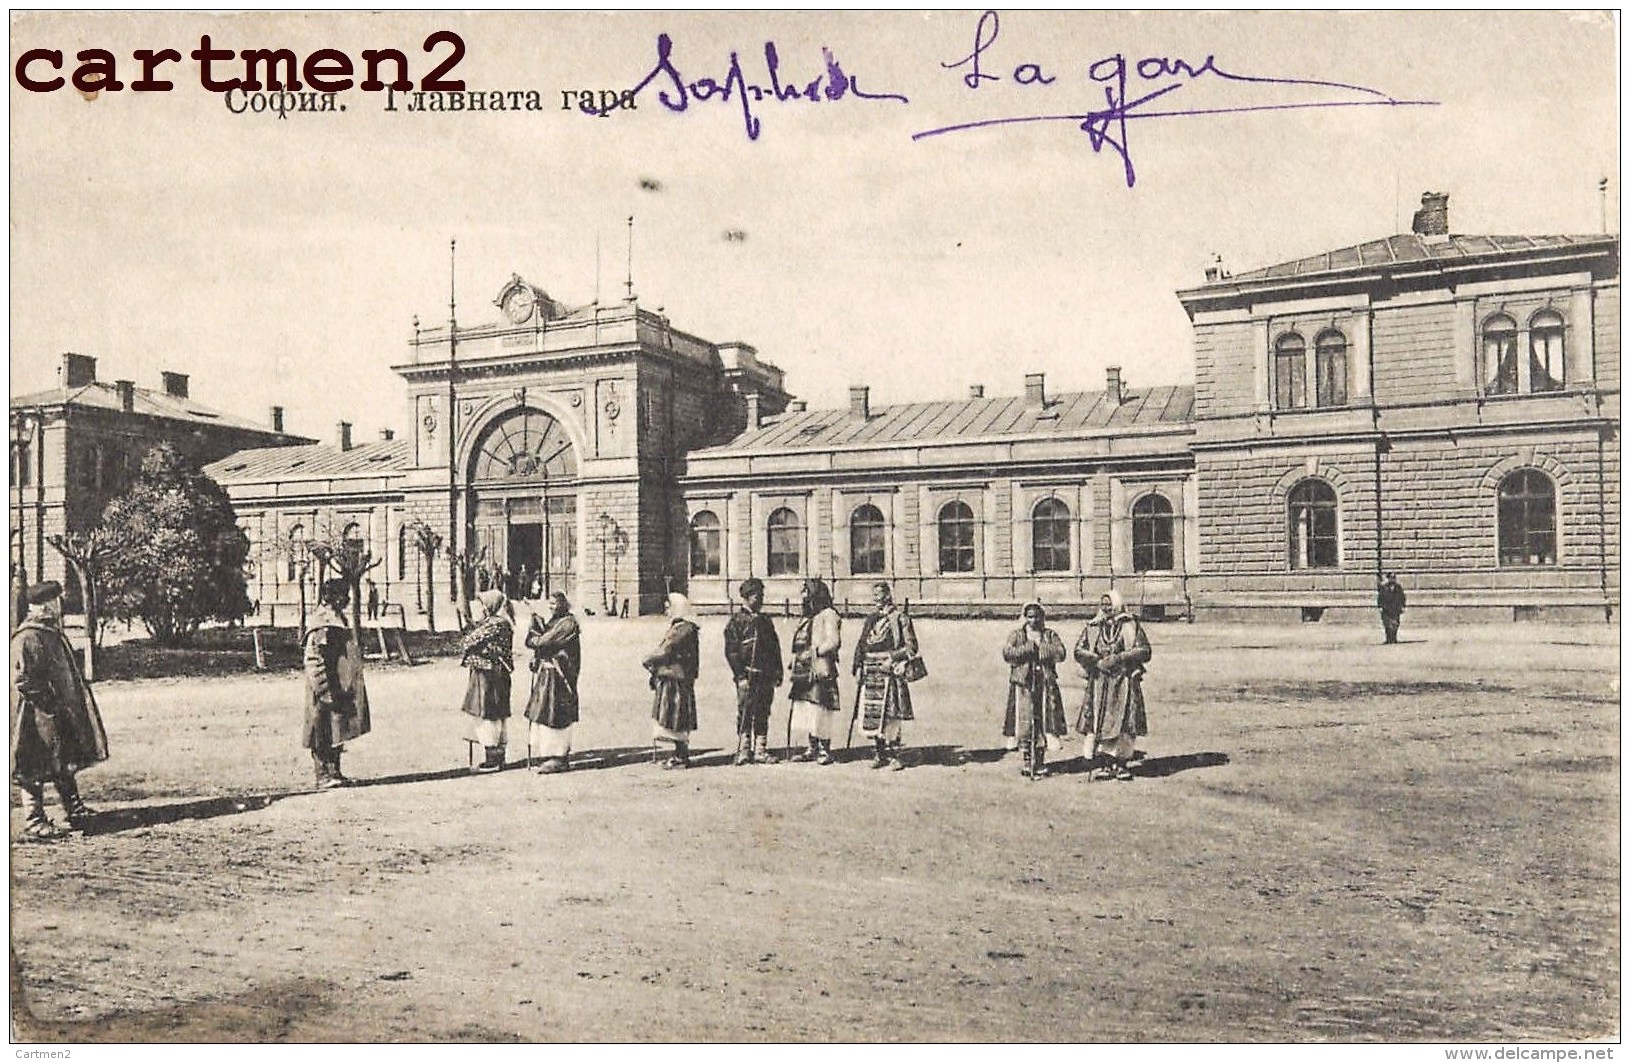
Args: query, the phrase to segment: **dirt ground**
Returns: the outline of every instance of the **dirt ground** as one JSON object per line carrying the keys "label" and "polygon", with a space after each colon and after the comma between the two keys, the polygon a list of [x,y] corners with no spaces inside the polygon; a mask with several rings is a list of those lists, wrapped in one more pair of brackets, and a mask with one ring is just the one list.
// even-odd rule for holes
{"label": "dirt ground", "polygon": [[[919,622],[931,675],[915,688],[918,721],[907,730],[911,770],[872,772],[858,747],[839,765],[727,766],[734,721],[718,617],[704,621],[699,767],[665,772],[648,763],[648,694],[637,657],[658,641],[661,619],[587,621],[584,721],[576,743],[602,766],[550,777],[520,770],[525,745],[511,744],[513,771],[467,774],[459,668],[447,660],[373,673],[374,730],[345,756],[356,787],[314,794],[298,737],[301,689],[297,675],[107,682],[98,687],[113,759],[81,776],[87,799],[107,814],[85,837],[11,846],[12,1035],[30,1042],[708,1040],[1447,1041],[1616,1038],[1620,1035],[1619,629],[1533,625],[1423,630],[1406,622],[1403,645],[1383,648],[1370,628],[1151,625],[1150,734],[1135,782],[1089,782],[1059,750],[1060,774],[1032,783],[1001,750],[1002,622]],[[785,740],[784,701],[771,734]]]}

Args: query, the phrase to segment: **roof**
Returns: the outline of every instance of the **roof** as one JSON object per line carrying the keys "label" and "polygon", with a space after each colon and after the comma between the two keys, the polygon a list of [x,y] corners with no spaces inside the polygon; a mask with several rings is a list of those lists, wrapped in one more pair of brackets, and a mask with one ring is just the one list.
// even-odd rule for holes
{"label": "roof", "polygon": [[[161,391],[137,387],[133,389],[133,414],[259,432],[269,436],[280,435],[266,425],[204,406],[189,398],[177,397]],[[116,384],[107,382],[95,381],[75,388],[58,387],[23,395],[13,395],[10,400],[10,408],[42,406],[64,406],[101,409],[118,412],[123,409]]]}
{"label": "roof", "polygon": [[411,439],[394,439],[354,444],[348,451],[331,444],[244,449],[208,465],[203,470],[221,484],[272,482],[340,477],[351,475],[385,475],[405,471],[411,467]]}
{"label": "roof", "polygon": [[917,444],[1011,437],[1040,438],[1098,432],[1111,433],[1132,429],[1183,426],[1192,420],[1194,397],[1193,387],[1166,386],[1126,391],[1120,404],[1111,403],[1104,391],[1067,393],[1051,397],[1045,409],[1028,405],[1024,396],[1005,396],[907,404],[874,409],[865,421],[852,416],[848,409],[815,410],[784,414],[723,444],[693,452],[693,458],[747,451],[824,449],[837,447],[910,443]]}
{"label": "roof", "polygon": [[1616,243],[1617,237],[1599,235],[1579,236],[1559,235],[1553,236],[1451,235],[1430,241],[1417,234],[1400,234],[1229,276],[1214,283],[1237,284],[1268,280],[1298,278],[1320,274],[1435,261],[1453,263],[1538,252],[1580,249]]}

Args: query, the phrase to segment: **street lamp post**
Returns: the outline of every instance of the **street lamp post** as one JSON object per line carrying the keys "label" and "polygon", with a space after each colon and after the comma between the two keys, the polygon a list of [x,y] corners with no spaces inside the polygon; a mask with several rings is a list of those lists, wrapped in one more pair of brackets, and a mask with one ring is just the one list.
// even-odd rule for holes
{"label": "street lamp post", "polygon": [[11,421],[10,432],[12,460],[12,476],[16,489],[16,501],[13,566],[10,583],[11,588],[13,623],[17,622],[21,614],[21,605],[28,582],[27,572],[25,479],[32,470],[32,443],[39,419],[29,411],[16,411]]}

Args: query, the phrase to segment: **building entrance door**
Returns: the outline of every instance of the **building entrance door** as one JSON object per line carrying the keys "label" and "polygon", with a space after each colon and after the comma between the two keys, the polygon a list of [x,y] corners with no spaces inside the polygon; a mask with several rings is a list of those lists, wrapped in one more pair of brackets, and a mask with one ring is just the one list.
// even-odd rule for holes
{"label": "building entrance door", "polygon": [[538,524],[512,524],[508,530],[508,551],[507,568],[516,580],[515,595],[524,598],[533,597],[532,586],[542,567],[543,526]]}

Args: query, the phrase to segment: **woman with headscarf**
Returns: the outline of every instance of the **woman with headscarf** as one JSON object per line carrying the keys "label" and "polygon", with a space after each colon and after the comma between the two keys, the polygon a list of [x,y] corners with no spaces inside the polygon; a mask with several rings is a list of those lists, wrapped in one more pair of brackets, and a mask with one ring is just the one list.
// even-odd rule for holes
{"label": "woman with headscarf", "polygon": [[855,646],[851,670],[860,681],[859,704],[863,733],[875,743],[875,757],[872,767],[902,770],[905,766],[902,756],[902,722],[914,719],[906,672],[909,661],[918,657],[919,649],[911,619],[895,605],[889,583],[879,582],[874,585],[875,610],[864,622]]}
{"label": "woman with headscarf", "polygon": [[501,591],[490,589],[477,593],[476,600],[482,616],[460,641],[461,663],[469,669],[469,680],[462,710],[474,719],[472,739],[484,748],[483,762],[473,769],[480,774],[501,771],[505,762],[507,721],[510,716],[511,676],[513,669],[513,615],[510,604]]}
{"label": "woman with headscarf", "polygon": [[1111,590],[1101,598],[1100,614],[1087,624],[1074,650],[1074,659],[1082,666],[1087,678],[1086,693],[1076,729],[1087,738],[1083,755],[1091,765],[1100,755],[1108,761],[1093,772],[1092,778],[1130,781],[1133,777],[1128,765],[1135,749],[1135,738],[1148,734],[1146,712],[1141,680],[1153,652],[1140,624],[1126,609],[1119,591]]}
{"label": "woman with headscarf", "polygon": [[1003,648],[1003,659],[1010,665],[1010,676],[1005,733],[1015,736],[1023,752],[1022,773],[1032,777],[1045,775],[1046,736],[1051,735],[1061,739],[1067,734],[1067,725],[1056,673],[1057,665],[1067,658],[1064,644],[1055,631],[1045,626],[1045,612],[1039,601],[1027,603],[1022,612],[1023,623],[1009,635]]}
{"label": "woman with headscarf", "polygon": [[838,681],[838,663],[841,646],[841,619],[833,604],[831,592],[821,579],[808,579],[803,588],[803,616],[791,640],[790,695],[793,714],[808,735],[808,748],[792,759],[801,762],[814,761],[822,765],[832,764],[831,739],[835,721],[841,709]]}
{"label": "woman with headscarf", "polygon": [[651,673],[650,684],[654,694],[652,714],[654,759],[661,745],[670,744],[674,753],[663,765],[671,770],[690,767],[690,735],[698,726],[694,686],[699,667],[699,633],[688,598],[682,594],[669,593],[666,610],[670,624],[658,649],[644,659],[643,665]]}
{"label": "woman with headscarf", "polygon": [[530,726],[530,747],[539,751],[543,758],[538,770],[542,774],[558,773],[570,769],[571,728],[578,721],[580,707],[578,684],[581,668],[581,632],[565,594],[557,591],[550,595],[551,615],[547,622],[534,612],[524,644],[533,651],[532,667],[534,678],[525,714]]}

